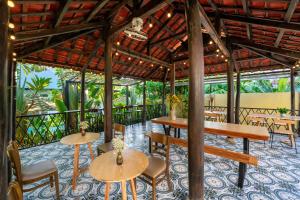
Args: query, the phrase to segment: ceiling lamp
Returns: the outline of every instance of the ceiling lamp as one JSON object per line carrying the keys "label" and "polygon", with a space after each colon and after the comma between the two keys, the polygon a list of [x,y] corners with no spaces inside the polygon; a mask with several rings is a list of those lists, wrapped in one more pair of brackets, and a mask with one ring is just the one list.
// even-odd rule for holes
{"label": "ceiling lamp", "polygon": [[142,41],[144,41],[148,39],[147,34],[142,31],[143,27],[143,19],[141,18],[135,17],[132,19],[132,23],[131,27],[125,29],[124,32],[127,36],[135,40]]}

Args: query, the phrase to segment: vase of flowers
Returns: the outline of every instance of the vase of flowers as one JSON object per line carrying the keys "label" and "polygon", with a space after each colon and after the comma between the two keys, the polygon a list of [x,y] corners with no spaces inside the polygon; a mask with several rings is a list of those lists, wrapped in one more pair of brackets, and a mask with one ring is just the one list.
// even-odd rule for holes
{"label": "vase of flowers", "polygon": [[170,109],[170,114],[169,116],[171,120],[176,120],[176,106],[180,103],[180,99],[175,95],[169,95],[167,98],[167,102],[169,103]]}
{"label": "vase of flowers", "polygon": [[277,109],[280,114],[280,116],[281,118],[286,117],[287,112],[288,114],[288,109],[286,108],[279,108]]}
{"label": "vase of flowers", "polygon": [[124,148],[124,142],[121,137],[117,137],[112,140],[113,149],[117,151],[117,155],[116,160],[117,165],[121,165],[123,164],[123,160],[122,151]]}
{"label": "vase of flowers", "polygon": [[86,132],[85,131],[88,127],[88,122],[86,121],[81,121],[80,124],[81,135],[84,136],[85,136]]}

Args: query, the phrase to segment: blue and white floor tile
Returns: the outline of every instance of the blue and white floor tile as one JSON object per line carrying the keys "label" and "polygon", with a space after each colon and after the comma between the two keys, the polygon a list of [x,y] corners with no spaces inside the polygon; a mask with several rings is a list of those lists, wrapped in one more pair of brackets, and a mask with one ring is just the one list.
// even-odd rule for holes
{"label": "blue and white floor tile", "polygon": [[[271,149],[267,143],[265,147],[262,142],[250,142],[250,154],[257,156],[259,159],[259,164],[258,168],[249,166],[243,189],[239,189],[236,185],[238,173],[238,163],[230,160],[206,154],[205,157],[205,199],[228,200],[300,200],[300,154],[296,154],[294,149],[282,145],[278,142],[275,142],[275,146]],[[105,184],[95,180],[90,176],[88,172],[81,174],[77,181],[77,188],[73,191],[71,186],[71,182],[73,170],[73,160],[74,148],[57,142],[55,143],[27,149],[21,151],[22,164],[31,164],[46,159],[53,159],[59,170],[61,200],[69,200],[73,199],[84,200],[96,200],[104,199]],[[161,182],[157,187],[157,197],[161,200],[177,200],[186,199],[188,192],[188,184],[187,151],[178,147],[172,147],[171,152],[171,163],[170,170],[172,182],[172,189],[170,192],[165,181]],[[151,130],[162,131],[162,127],[149,122],[145,127],[140,124],[132,126],[128,126],[126,130],[126,142],[128,147],[134,148],[147,153],[148,149],[148,141],[144,136],[146,132]],[[242,150],[242,140],[237,140],[235,145],[228,144],[223,137],[210,135],[205,136],[205,143],[234,150]],[[25,199],[31,200],[42,199],[55,199],[55,190],[50,188],[50,186],[46,186],[32,192],[24,193]],[[147,199],[151,199],[151,186],[145,183],[141,180],[137,179],[137,194],[139,200]],[[91,160],[90,159],[87,147],[82,147],[80,157],[80,166],[88,166]],[[121,199],[121,192],[120,185],[116,183],[112,185],[110,194],[112,200],[117,200]],[[103,133],[101,139],[93,144],[94,150],[97,144],[103,143]],[[131,199],[131,195],[130,187],[127,187],[129,199]],[[182,131],[183,138],[186,136],[186,132]],[[281,138],[275,137],[276,141]]]}

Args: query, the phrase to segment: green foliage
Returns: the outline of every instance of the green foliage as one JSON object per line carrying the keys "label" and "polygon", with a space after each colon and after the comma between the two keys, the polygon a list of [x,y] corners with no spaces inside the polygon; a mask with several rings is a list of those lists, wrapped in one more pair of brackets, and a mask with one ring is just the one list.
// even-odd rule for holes
{"label": "green foliage", "polygon": [[29,89],[33,91],[38,92],[43,90],[47,87],[48,87],[51,81],[51,78],[39,77],[36,75],[31,79],[32,81],[32,83],[28,82],[27,83]]}
{"label": "green foliage", "polygon": [[277,108],[277,111],[281,114],[287,114],[289,110],[286,108]]}
{"label": "green foliage", "polygon": [[57,98],[54,100],[56,107],[56,109],[60,112],[64,112],[68,110],[63,100]]}

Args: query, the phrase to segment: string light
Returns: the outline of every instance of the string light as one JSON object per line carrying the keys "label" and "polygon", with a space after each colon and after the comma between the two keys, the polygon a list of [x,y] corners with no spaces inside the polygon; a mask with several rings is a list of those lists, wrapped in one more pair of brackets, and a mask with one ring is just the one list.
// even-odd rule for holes
{"label": "string light", "polygon": [[141,64],[144,62],[141,60],[138,62]]}
{"label": "string light", "polygon": [[15,35],[10,35],[10,39],[13,40],[17,39],[16,38]]}
{"label": "string light", "polygon": [[169,12],[167,15],[168,19],[169,18],[171,17],[171,13]]}
{"label": "string light", "polygon": [[153,26],[153,24],[151,23],[149,23],[149,27],[152,28]]}
{"label": "string light", "polygon": [[186,65],[186,62],[182,63],[185,65]]}
{"label": "string light", "polygon": [[120,44],[120,42],[118,40],[117,43],[118,47]]}
{"label": "string light", "polygon": [[296,64],[296,67],[299,67],[299,64]]}
{"label": "string light", "polygon": [[8,26],[9,28],[14,29],[15,27],[16,26],[12,23],[9,23]]}
{"label": "string light", "polygon": [[131,57],[128,57],[128,60],[131,60]]}
{"label": "string light", "polygon": [[117,52],[114,54],[117,56],[120,54]]}
{"label": "string light", "polygon": [[215,55],[218,57],[219,57],[219,54]]}
{"label": "string light", "polygon": [[224,55],[221,55],[221,58],[224,58]]}
{"label": "string light", "polygon": [[7,1],[7,5],[12,8],[13,7],[15,7],[15,5],[13,1],[9,0]]}
{"label": "string light", "polygon": [[216,52],[219,52],[221,50],[217,49]]}
{"label": "string light", "polygon": [[151,64],[151,68],[152,67],[155,65]]}
{"label": "string light", "polygon": [[225,62],[228,62],[228,59],[225,59]]}
{"label": "string light", "polygon": [[13,57],[13,61],[16,61],[18,59],[14,58]]}
{"label": "string light", "polygon": [[164,67],[160,66],[160,70],[161,69]]}
{"label": "string light", "polygon": [[18,55],[14,52],[11,54],[14,56]]}
{"label": "string light", "polygon": [[213,41],[210,40],[209,43],[211,46],[213,43]]}

